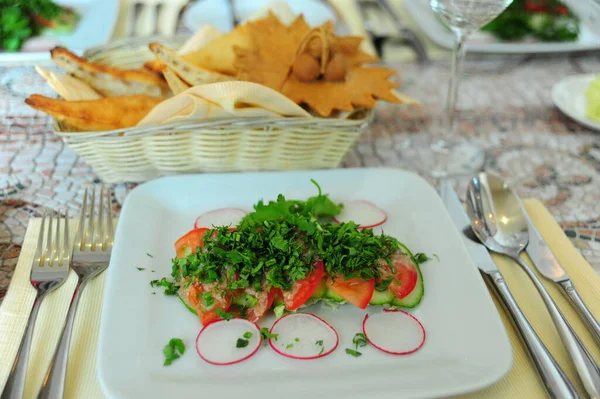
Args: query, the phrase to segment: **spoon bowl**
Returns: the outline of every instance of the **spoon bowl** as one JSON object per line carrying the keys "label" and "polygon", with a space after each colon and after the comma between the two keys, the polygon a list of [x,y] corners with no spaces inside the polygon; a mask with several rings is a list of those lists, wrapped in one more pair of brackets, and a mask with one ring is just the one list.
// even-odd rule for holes
{"label": "spoon bowl", "polygon": [[483,244],[494,252],[505,253],[516,256],[525,249],[529,241],[529,237],[527,220],[521,208],[521,204],[518,198],[506,183],[499,177],[493,174],[481,173],[471,179],[467,193],[467,212],[472,222],[472,227],[476,235]]}

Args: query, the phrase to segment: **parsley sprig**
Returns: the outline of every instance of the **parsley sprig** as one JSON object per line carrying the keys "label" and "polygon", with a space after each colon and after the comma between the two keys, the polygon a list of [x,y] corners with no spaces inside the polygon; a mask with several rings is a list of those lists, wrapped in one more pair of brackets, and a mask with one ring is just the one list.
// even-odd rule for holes
{"label": "parsley sprig", "polygon": [[163,349],[163,353],[165,357],[164,366],[171,365],[173,361],[181,357],[185,352],[185,345],[181,339],[177,338],[172,338],[168,343]]}

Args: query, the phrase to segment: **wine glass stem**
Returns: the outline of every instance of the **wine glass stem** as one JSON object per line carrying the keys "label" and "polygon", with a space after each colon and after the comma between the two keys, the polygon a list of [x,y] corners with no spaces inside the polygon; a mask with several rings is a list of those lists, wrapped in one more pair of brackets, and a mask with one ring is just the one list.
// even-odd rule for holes
{"label": "wine glass stem", "polygon": [[455,37],[452,62],[451,67],[451,75],[448,90],[446,104],[446,124],[445,129],[446,133],[446,137],[450,138],[455,134],[456,120],[456,109],[458,98],[458,93],[463,71],[463,63],[466,52],[466,45],[467,33],[460,29],[454,29]]}

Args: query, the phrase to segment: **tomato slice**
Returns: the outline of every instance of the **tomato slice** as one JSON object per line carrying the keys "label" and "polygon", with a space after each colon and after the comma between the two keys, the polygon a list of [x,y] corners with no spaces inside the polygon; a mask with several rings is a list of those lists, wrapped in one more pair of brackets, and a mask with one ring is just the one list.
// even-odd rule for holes
{"label": "tomato slice", "polygon": [[341,274],[327,280],[327,287],[347,301],[364,310],[368,305],[373,295],[374,291],[375,283],[374,279],[365,280],[358,277],[354,277],[346,279]]}
{"label": "tomato slice", "polygon": [[324,275],[324,265],[322,261],[319,261],[315,263],[313,271],[306,277],[304,279],[294,282],[290,291],[283,292],[283,299],[287,310],[294,310],[298,308],[308,300],[316,289]]}
{"label": "tomato slice", "polygon": [[[221,319],[217,312],[217,308],[227,312],[231,305],[231,300],[230,295],[223,296],[216,294],[216,290],[212,289],[214,284],[203,285],[201,282],[196,282],[189,285],[187,296],[189,302],[196,310],[201,323],[205,326],[213,322]],[[212,298],[212,303],[208,304],[204,296],[205,293],[210,293],[210,298]]]}
{"label": "tomato slice", "polygon": [[176,254],[178,258],[184,258],[191,254],[196,252],[197,247],[201,247],[204,242],[204,236],[208,228],[198,228],[190,231],[176,241],[175,246]]}
{"label": "tomato slice", "polygon": [[390,278],[391,281],[388,287],[388,291],[393,293],[397,298],[402,299],[412,292],[416,286],[418,278],[418,272],[416,267],[411,259],[403,253],[397,253],[391,256],[392,267],[383,260],[380,261],[381,280],[377,282],[379,283]]}
{"label": "tomato slice", "polygon": [[272,305],[274,301],[276,294],[278,290],[275,289],[265,290],[257,292],[253,289],[246,289],[245,293],[250,295],[256,299],[257,301],[256,305],[246,310],[246,319],[252,322],[256,322],[260,320]]}

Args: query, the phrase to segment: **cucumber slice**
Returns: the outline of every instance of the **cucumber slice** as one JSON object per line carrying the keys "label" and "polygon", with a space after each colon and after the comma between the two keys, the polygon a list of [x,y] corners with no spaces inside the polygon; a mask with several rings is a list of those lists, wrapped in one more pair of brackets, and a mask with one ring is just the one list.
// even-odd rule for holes
{"label": "cucumber slice", "polygon": [[187,309],[195,315],[197,315],[197,313],[193,306],[192,306],[183,298],[179,292],[177,294],[178,297],[181,301],[186,307]]}
{"label": "cucumber slice", "polygon": [[311,296],[311,298],[322,298],[325,294],[327,290],[326,281],[325,279],[322,279]]}
{"label": "cucumber slice", "polygon": [[395,298],[393,293],[386,291],[379,291],[375,290],[372,297],[370,301],[370,305],[382,305],[389,304]]}
{"label": "cucumber slice", "polygon": [[329,299],[335,302],[340,302],[338,303],[345,302],[346,302],[345,299],[338,295],[336,293],[329,289],[326,290],[324,297]]}
{"label": "cucumber slice", "polygon": [[391,301],[391,305],[399,307],[408,308],[413,308],[417,306],[421,301],[424,294],[424,288],[423,277],[419,266],[416,263],[415,265],[417,269],[418,275],[417,283],[414,289],[405,297],[401,299],[399,298],[395,298]]}

